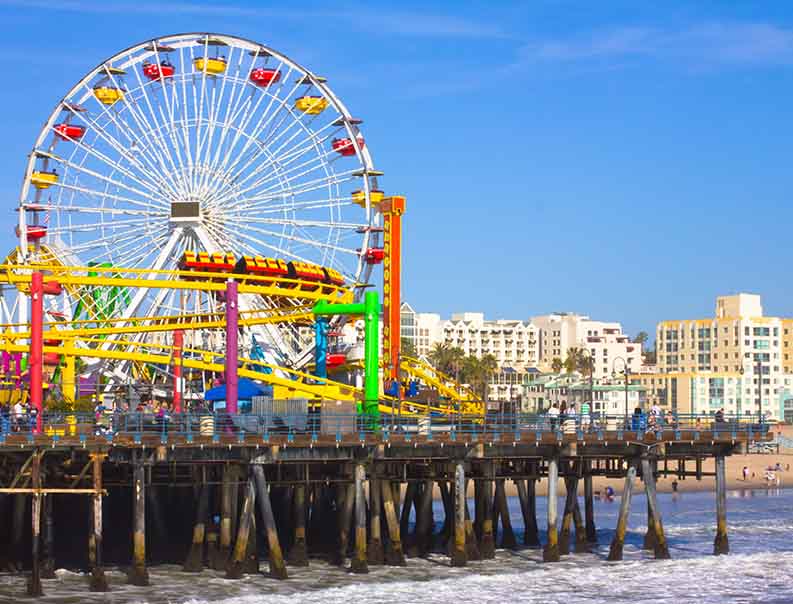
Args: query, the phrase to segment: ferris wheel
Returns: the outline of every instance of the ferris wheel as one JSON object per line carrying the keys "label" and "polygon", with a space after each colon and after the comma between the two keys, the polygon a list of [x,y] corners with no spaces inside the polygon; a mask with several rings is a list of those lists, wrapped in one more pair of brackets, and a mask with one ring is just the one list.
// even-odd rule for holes
{"label": "ferris wheel", "polygon": [[[358,296],[369,279],[377,257],[380,228],[378,176],[360,129],[361,120],[354,118],[322,78],[266,45],[228,35],[193,33],[168,36],[135,45],[105,60],[86,75],[60,101],[42,128],[28,161],[20,197],[17,262],[43,261],[70,266],[113,268],[122,277],[125,269],[175,270],[187,252],[202,252],[267,257],[312,264],[338,271]],[[83,288],[48,301],[50,314],[67,321],[94,316],[121,318],[212,311],[218,304],[216,297],[165,290],[155,295],[145,291],[87,291]],[[308,354],[296,326],[261,327],[251,338],[268,352],[270,361],[297,367]],[[248,295],[239,308],[267,308],[270,301]],[[13,312],[25,322],[25,304],[20,300]]]}

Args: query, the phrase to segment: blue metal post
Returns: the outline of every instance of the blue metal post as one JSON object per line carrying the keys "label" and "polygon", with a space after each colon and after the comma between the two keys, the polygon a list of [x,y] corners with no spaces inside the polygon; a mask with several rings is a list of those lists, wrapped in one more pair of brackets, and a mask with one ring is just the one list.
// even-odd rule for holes
{"label": "blue metal post", "polygon": [[327,318],[323,316],[317,316],[315,322],[315,375],[322,378],[327,378],[327,363],[328,341],[328,333],[329,323]]}

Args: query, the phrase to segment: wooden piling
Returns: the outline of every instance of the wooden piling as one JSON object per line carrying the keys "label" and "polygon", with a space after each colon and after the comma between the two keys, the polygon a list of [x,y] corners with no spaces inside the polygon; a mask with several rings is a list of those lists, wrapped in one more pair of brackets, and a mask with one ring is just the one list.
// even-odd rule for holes
{"label": "wooden piling", "polygon": [[[495,558],[495,543],[493,519],[493,480],[484,480],[481,485],[482,523],[482,532],[479,547],[482,559],[491,559]],[[488,475],[492,476],[492,467],[488,464],[486,471]]]}
{"label": "wooden piling", "polygon": [[250,537],[252,520],[255,500],[255,493],[253,480],[249,478],[245,492],[242,509],[239,518],[238,527],[236,539],[231,558],[226,570],[226,579],[240,579],[243,574],[245,560],[248,549],[248,542]]}
{"label": "wooden piling", "polygon": [[574,505],[573,518],[575,529],[575,553],[585,553],[589,551],[589,543],[586,530],[577,497]]}
{"label": "wooden piling", "polygon": [[557,524],[558,486],[558,465],[559,461],[558,456],[555,454],[548,459],[548,495],[547,518],[547,541],[543,551],[543,562],[556,562],[560,561],[559,542]]}
{"label": "wooden piling", "polygon": [[54,529],[53,506],[53,494],[43,495],[42,506],[42,512],[43,516],[42,525],[42,552],[41,575],[42,579],[52,579],[56,578],[55,572],[54,547]]}
{"label": "wooden piling", "polygon": [[367,515],[365,489],[366,472],[365,467],[362,463],[356,464],[354,473],[355,519],[354,553],[351,562],[350,570],[355,573],[363,574],[368,573],[367,556]]}
{"label": "wooden piling", "polygon": [[218,548],[215,557],[213,566],[214,570],[224,570],[229,559],[231,551],[232,525],[232,490],[237,488],[233,481],[233,472],[231,464],[226,463],[223,468],[222,472],[221,495],[221,505],[219,539]]}
{"label": "wooden piling", "polygon": [[714,545],[714,555],[725,555],[729,553],[729,546],[727,530],[726,509],[726,483],[725,458],[722,454],[715,457],[716,489],[717,530]]}
{"label": "wooden piling", "polygon": [[106,454],[95,453],[91,455],[93,468],[93,484],[91,529],[91,533],[89,537],[89,556],[90,578],[89,587],[91,592],[105,592],[109,590],[109,586],[103,568],[103,492],[102,465]]}
{"label": "wooden piling", "polygon": [[511,521],[507,498],[505,491],[505,482],[503,478],[496,481],[495,504],[498,510],[502,528],[502,534],[501,547],[507,549],[516,549],[517,545]]}
{"label": "wooden piling", "polygon": [[432,509],[433,480],[429,478],[421,482],[421,488],[417,498],[415,532],[411,547],[413,551],[412,555],[416,555],[420,557],[426,557],[429,553],[431,545],[432,527],[433,522]]}
{"label": "wooden piling", "polygon": [[[295,486],[292,496],[292,512],[294,527],[294,539],[288,555],[288,563],[293,566],[308,566],[308,562],[306,532],[306,486],[301,484]],[[261,497],[261,491],[258,496]]]}
{"label": "wooden piling", "polygon": [[642,458],[642,476],[644,481],[646,494],[652,513],[654,519],[655,539],[655,559],[669,559],[670,557],[665,537],[661,515],[657,502],[655,479],[652,464],[648,458]]}
{"label": "wooden piling", "polygon": [[210,486],[204,483],[201,487],[195,521],[193,529],[192,540],[190,548],[183,567],[183,571],[188,572],[201,572],[203,569],[204,551],[204,545],[206,529],[206,523],[208,519],[209,498]]}
{"label": "wooden piling", "polygon": [[465,566],[467,562],[466,547],[465,525],[466,491],[465,470],[462,462],[456,462],[455,467],[454,498],[454,545],[451,557],[451,565],[457,567]]}
{"label": "wooden piling", "polygon": [[263,468],[258,463],[252,466],[257,494],[256,501],[258,502],[259,510],[264,526],[264,530],[267,537],[269,554],[269,572],[272,577],[280,580],[288,578],[274,517],[270,495],[267,488],[267,484]]}
{"label": "wooden piling", "polygon": [[403,553],[400,532],[400,527],[393,499],[393,490],[388,480],[381,480],[380,485],[383,502],[383,510],[389,535],[389,538],[385,545],[385,561],[387,565],[402,566],[406,564],[405,558]]}
{"label": "wooden piling", "polygon": [[564,507],[561,530],[559,538],[559,549],[560,555],[568,555],[570,552],[570,531],[573,519],[574,511],[577,499],[577,477],[569,476],[564,479],[566,490],[565,506]]}
{"label": "wooden piling", "polygon": [[643,538],[642,550],[654,551],[655,547],[655,524],[653,515],[649,500],[649,498],[646,503],[647,511],[647,529]]}
{"label": "wooden piling", "polygon": [[[43,595],[40,570],[40,555],[39,551],[41,519],[41,494],[35,491],[32,495],[32,511],[31,515],[32,527],[31,552],[32,558],[32,566],[31,575],[27,584],[27,594],[32,597],[40,597]],[[42,454],[37,450],[33,452],[31,468],[31,488],[36,489],[41,489],[41,458]]]}
{"label": "wooden piling", "polygon": [[624,542],[630,510],[633,484],[636,474],[636,467],[635,462],[631,461],[628,467],[621,499],[617,527],[610,548],[609,554],[607,559],[610,561],[619,561],[623,559],[623,552]]}
{"label": "wooden piling", "polygon": [[594,505],[593,482],[592,469],[590,460],[585,460],[584,488],[585,510],[586,532],[587,541],[592,544],[597,544],[597,532],[595,522]]}
{"label": "wooden piling", "polygon": [[[367,547],[368,564],[373,565],[380,565],[384,564],[384,553],[382,535],[382,507],[381,503],[382,499],[380,481],[372,475],[369,480],[370,537]],[[373,467],[371,471],[373,475],[375,471]]]}
{"label": "wooden piling", "polygon": [[[465,507],[465,521],[466,543],[466,553],[468,561],[475,560],[482,560],[478,545],[478,541],[475,534],[474,525],[469,510],[468,501],[466,496]],[[468,491],[466,486],[466,495]]]}
{"label": "wooden piling", "polygon": [[332,562],[336,565],[343,565],[348,553],[349,547],[349,535],[354,507],[355,497],[355,487],[353,483],[348,485],[339,485],[337,489],[337,505],[339,510],[338,519],[338,549],[336,557]]}
{"label": "wooden piling", "polygon": [[540,547],[539,534],[536,517],[536,495],[535,482],[532,478],[526,481],[520,480],[515,480],[517,490],[523,519],[524,529],[523,542],[526,547]]}
{"label": "wooden piling", "polygon": [[[416,505],[417,497],[419,493],[418,482],[411,481],[406,484],[404,499],[401,510],[400,519],[400,533],[403,537],[405,544],[405,553],[409,558],[415,555],[413,548],[413,539],[409,532],[409,521],[411,508],[415,507],[418,512],[418,505]],[[398,501],[398,497],[395,499]]]}
{"label": "wooden piling", "polygon": [[146,526],[145,517],[146,501],[145,468],[143,463],[142,454],[138,454],[134,460],[133,473],[133,558],[128,577],[128,583],[137,586],[146,586],[150,584],[148,572],[146,566]]}

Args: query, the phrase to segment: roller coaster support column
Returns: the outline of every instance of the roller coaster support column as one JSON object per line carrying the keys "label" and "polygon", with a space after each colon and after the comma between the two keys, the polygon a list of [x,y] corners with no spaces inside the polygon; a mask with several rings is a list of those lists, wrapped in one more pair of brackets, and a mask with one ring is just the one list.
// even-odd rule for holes
{"label": "roller coaster support column", "polygon": [[379,352],[378,339],[380,306],[377,291],[366,291],[363,303],[341,304],[332,304],[322,301],[318,302],[313,308],[313,313],[317,316],[340,315],[363,315],[365,326],[365,340],[364,363],[365,372],[363,412],[375,419],[379,419]]}
{"label": "roller coaster support column", "polygon": [[238,285],[236,281],[229,279],[226,285],[226,359],[225,363],[226,383],[226,412],[231,415],[236,415],[238,411]]}
{"label": "roller coaster support column", "polygon": [[181,330],[174,330],[173,335],[173,373],[174,379],[173,402],[173,413],[182,413],[182,397],[183,391],[182,368],[182,352],[184,341],[184,332]]}
{"label": "roller coaster support column", "polygon": [[64,351],[61,379],[61,386],[64,402],[67,406],[69,410],[73,410],[77,392],[76,373],[76,358],[73,353],[74,347],[74,338],[64,338],[62,343],[63,353]]}
{"label": "roller coaster support column", "polygon": [[31,332],[29,364],[30,376],[30,395],[31,405],[37,412],[37,432],[41,432],[42,414],[42,404],[43,392],[42,388],[43,350],[43,274],[39,271],[34,271],[31,277]]}
{"label": "roller coaster support column", "polygon": [[402,215],[405,210],[405,196],[393,196],[383,200],[379,206],[384,218],[383,235],[384,254],[383,259],[383,314],[384,318],[383,335],[383,356],[386,378],[393,380],[399,380],[399,367],[401,348],[400,310],[401,300],[401,251]]}
{"label": "roller coaster support column", "polygon": [[328,339],[328,330],[329,326],[328,321],[325,317],[317,317],[315,321],[315,375],[323,378],[327,378],[327,361]]}

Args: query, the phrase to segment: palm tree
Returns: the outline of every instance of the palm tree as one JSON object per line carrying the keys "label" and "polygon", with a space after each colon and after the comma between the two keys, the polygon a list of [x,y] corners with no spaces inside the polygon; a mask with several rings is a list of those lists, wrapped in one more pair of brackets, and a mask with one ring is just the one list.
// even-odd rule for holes
{"label": "palm tree", "polygon": [[487,388],[490,377],[498,370],[498,363],[496,358],[492,354],[487,354],[480,358],[473,356],[464,357],[462,371],[462,380],[471,385],[476,392],[481,393],[483,397],[487,397]]}
{"label": "palm tree", "polygon": [[457,376],[462,368],[463,364],[463,360],[465,356],[463,350],[457,347],[453,347],[446,343],[436,343],[428,354],[428,358],[431,364],[441,372]]}
{"label": "palm tree", "polygon": [[551,365],[552,371],[555,373],[559,373],[561,372],[564,365],[563,361],[558,357],[554,357],[552,360]]}
{"label": "palm tree", "polygon": [[408,338],[402,337],[400,345],[401,347],[401,355],[409,357],[414,358],[418,357],[416,348],[412,340]]}
{"label": "palm tree", "polygon": [[580,348],[574,347],[570,347],[567,352],[567,356],[563,363],[566,373],[572,373],[580,367],[583,354]]}

